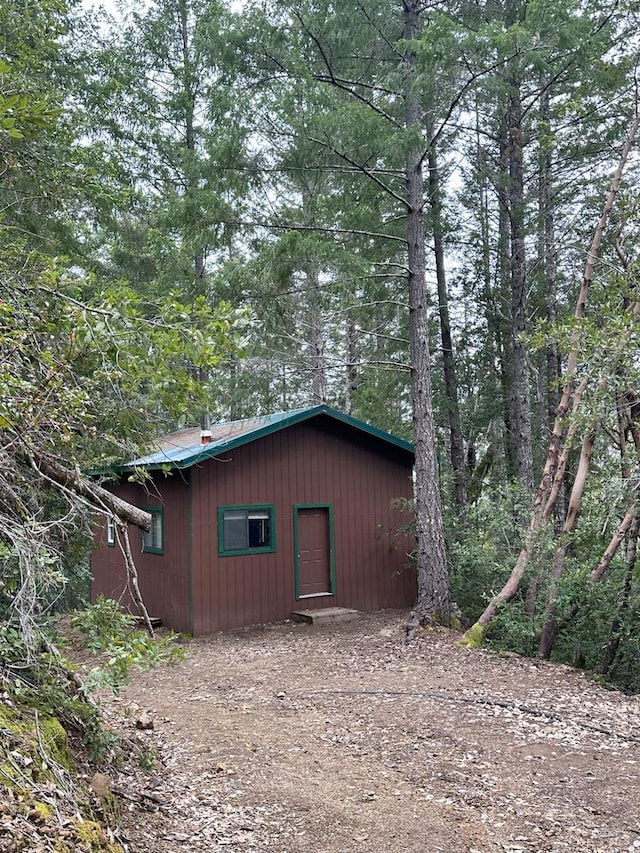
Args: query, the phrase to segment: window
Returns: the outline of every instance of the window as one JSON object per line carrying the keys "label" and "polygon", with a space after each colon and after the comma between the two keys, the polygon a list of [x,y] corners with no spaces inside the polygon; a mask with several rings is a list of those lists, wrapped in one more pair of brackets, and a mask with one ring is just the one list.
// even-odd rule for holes
{"label": "window", "polygon": [[147,507],[142,508],[147,512],[151,514],[151,528],[149,532],[143,532],[143,551],[147,553],[163,554],[164,539],[163,532],[163,511],[162,507]]}
{"label": "window", "polygon": [[108,516],[106,524],[106,544],[111,547],[114,547],[116,542],[116,535],[115,520],[112,516]]}
{"label": "window", "polygon": [[219,555],[229,555],[275,552],[275,511],[272,505],[219,507],[218,513]]}

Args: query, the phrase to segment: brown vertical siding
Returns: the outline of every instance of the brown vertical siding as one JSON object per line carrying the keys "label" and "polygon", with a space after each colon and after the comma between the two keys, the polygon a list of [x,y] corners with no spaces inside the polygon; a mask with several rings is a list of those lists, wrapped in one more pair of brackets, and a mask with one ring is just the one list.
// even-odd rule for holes
{"label": "brown vertical siding", "polygon": [[[125,482],[113,489],[124,499],[138,506],[164,506],[164,554],[141,553],[141,534],[136,528],[129,526],[129,535],[134,558],[138,572],[141,592],[150,615],[162,618],[164,623],[179,631],[191,632],[190,604],[189,529],[190,494],[188,482],[189,472],[177,472],[172,477],[156,476],[146,490],[140,485]],[[126,573],[119,548],[106,546],[106,526],[104,522],[100,526],[96,546],[92,553],[92,601],[100,594],[119,600],[135,614],[136,610],[127,591]]]}

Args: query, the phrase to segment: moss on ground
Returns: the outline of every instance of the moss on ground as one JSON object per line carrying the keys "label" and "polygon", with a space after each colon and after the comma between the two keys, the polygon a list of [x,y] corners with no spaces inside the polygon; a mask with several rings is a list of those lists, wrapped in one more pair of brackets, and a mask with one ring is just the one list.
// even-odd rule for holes
{"label": "moss on ground", "polygon": [[57,718],[50,716],[41,716],[38,721],[38,725],[42,742],[46,752],[51,755],[54,760],[69,770],[71,766],[71,762],[67,735],[66,731]]}
{"label": "moss on ground", "polygon": [[33,803],[33,807],[42,817],[45,820],[50,817],[54,812],[53,807],[48,804],[41,801],[36,801]]}
{"label": "moss on ground", "polygon": [[89,846],[91,853],[122,853],[122,846],[115,844],[110,844],[100,823],[93,821],[88,820],[84,821],[77,821],[74,825],[73,829],[75,837],[84,844]]}
{"label": "moss on ground", "polygon": [[[40,751],[48,757],[50,762],[55,762],[69,771],[71,764],[67,733],[57,718],[48,714],[41,713],[36,716],[35,711],[27,707],[22,707],[18,710],[0,702],[0,780],[5,784],[9,784],[13,787],[23,785],[26,778],[36,770],[40,779],[49,779],[52,775]],[[21,760],[16,759],[15,752],[19,754]]]}
{"label": "moss on ground", "polygon": [[[13,698],[0,702],[0,802],[5,802],[4,831],[0,844],[11,843],[10,849],[17,851],[31,850],[44,828],[49,845],[53,844],[54,853],[77,853],[79,848],[91,853],[123,853],[123,848],[117,844],[110,843],[104,828],[98,821],[77,817],[77,802],[72,799],[67,814],[74,822],[63,831],[55,818],[57,811],[64,811],[63,801],[59,802],[57,810],[41,799],[42,782],[52,782],[59,786],[60,770],[71,771],[72,757],[66,731],[58,719],[43,705],[37,708]],[[58,827],[62,833],[56,838]]]}

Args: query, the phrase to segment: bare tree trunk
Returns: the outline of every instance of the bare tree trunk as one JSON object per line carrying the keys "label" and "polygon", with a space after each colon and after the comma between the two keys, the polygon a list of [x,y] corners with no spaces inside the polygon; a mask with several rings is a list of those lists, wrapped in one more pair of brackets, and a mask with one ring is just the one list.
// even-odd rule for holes
{"label": "bare tree trunk", "polygon": [[[180,79],[181,83],[181,100],[184,110],[184,141],[187,151],[193,155],[196,151],[196,131],[195,114],[197,94],[197,84],[193,64],[188,2],[184,0],[179,0],[177,11],[179,35],[181,43],[182,63]],[[184,169],[185,191],[185,224],[189,227],[197,226],[197,208],[193,200],[198,191],[198,177],[193,168],[193,158],[187,157]],[[193,289],[194,295],[206,295],[206,286],[205,279],[206,269],[205,246],[196,246],[193,253]]]}
{"label": "bare tree trunk", "polygon": [[352,319],[347,316],[346,325],[346,351],[345,380],[345,412],[351,415],[353,406],[353,396],[357,388],[357,368],[358,352],[356,328]]}
{"label": "bare tree trunk", "polygon": [[[415,459],[415,510],[417,529],[417,571],[418,593],[416,611],[420,622],[450,623],[451,609],[441,505],[433,412],[426,300],[426,259],[425,250],[423,153],[414,145],[408,155],[406,171],[407,203],[407,232],[411,381]],[[422,129],[422,109],[417,95],[413,91],[413,79],[416,74],[416,59],[413,48],[409,45],[403,58],[406,75],[405,120],[407,128]],[[403,38],[408,45],[418,36],[421,5],[420,0],[403,0]]]}
{"label": "bare tree trunk", "polygon": [[[625,516],[609,547],[592,573],[592,582],[601,578],[612,559],[626,531],[623,526],[631,519],[627,525],[629,532],[626,553],[625,574],[618,609],[612,621],[609,640],[603,656],[601,671],[603,675],[610,676],[615,667],[620,645],[622,629],[629,612],[632,586],[636,563],[638,538],[640,531],[640,509],[637,498],[634,506]],[[623,479],[628,481],[633,475],[627,452],[628,438],[632,439],[635,451],[636,467],[640,456],[640,413],[638,409],[638,397],[636,391],[618,394],[617,404],[619,439],[619,446],[621,457],[621,472]],[[625,296],[625,309],[630,309],[630,301]],[[636,302],[632,313],[637,314],[640,307]],[[640,487],[636,487],[636,496],[640,495]],[[626,258],[622,258],[626,269]],[[611,557],[607,555],[612,551]]]}
{"label": "bare tree trunk", "polygon": [[500,324],[500,376],[503,399],[503,412],[505,431],[505,462],[507,474],[510,479],[516,475],[517,468],[514,445],[512,439],[512,419],[511,408],[508,402],[511,384],[509,363],[511,334],[506,319],[510,313],[511,267],[511,259],[510,220],[508,198],[508,185],[509,179],[508,158],[509,154],[508,127],[505,115],[499,130],[499,154],[500,172],[497,183],[499,209],[498,214],[498,263],[500,287],[498,310],[497,314],[503,320]]}
{"label": "bare tree trunk", "polygon": [[637,507],[633,506],[624,516],[598,563],[591,571],[589,577],[589,583],[592,585],[600,581],[616,554],[627,533],[636,519],[637,515]]}
{"label": "bare tree trunk", "polygon": [[[636,497],[632,506],[628,509],[613,535],[607,547],[597,564],[591,571],[587,580],[588,586],[593,586],[601,580],[616,554],[627,533],[631,530],[627,555],[627,565],[632,552],[632,558],[635,563],[635,550],[637,546],[637,525],[640,518],[638,499],[640,488],[636,487]],[[632,474],[627,459],[627,434],[630,433],[636,453],[636,459],[640,458],[640,427],[635,411],[636,395],[634,391],[630,394],[619,394],[617,403],[619,430],[619,445],[622,463],[622,478],[628,481]],[[579,609],[579,604],[574,604],[563,616],[562,620],[557,627],[557,631],[565,627],[575,616]],[[633,312],[637,312],[640,305],[636,304]]]}
{"label": "bare tree trunk", "polygon": [[[539,648],[539,655],[546,658],[550,656],[557,631],[555,601],[557,590],[557,582],[563,573],[567,545],[565,541],[557,550],[553,562],[551,583],[548,590],[544,624],[542,630]],[[570,498],[565,521],[561,535],[568,535],[575,529],[580,511],[580,505],[588,471],[596,428],[596,424],[592,424],[591,430],[584,441],[578,468]],[[632,414],[632,407],[626,405],[628,394],[618,393],[616,403],[618,422],[618,442],[622,463],[622,478],[628,482],[632,475],[627,456],[627,433],[632,434],[637,455],[640,454],[640,429]],[[635,507],[627,513],[595,569],[591,573],[589,582],[600,579],[613,558],[626,532],[632,526],[636,511]],[[628,311],[631,305],[627,297],[623,299],[624,310]],[[635,314],[639,307],[637,303],[633,310]]]}
{"label": "bare tree trunk", "polygon": [[567,537],[575,530],[579,516],[597,430],[593,423],[583,442],[578,468],[569,500],[568,512],[561,533],[562,540],[556,549],[552,565],[551,580],[547,593],[545,612],[538,653],[540,657],[549,658],[552,648],[556,633],[556,608],[557,584],[564,571],[564,564],[568,546]]}
{"label": "bare tree trunk", "polygon": [[631,591],[636,562],[638,537],[640,533],[640,516],[636,511],[630,531],[626,557],[625,573],[619,606],[611,625],[609,641],[605,649],[601,666],[601,673],[606,676],[611,676],[615,668],[621,640],[622,630],[630,609]]}
{"label": "bare tree trunk", "polygon": [[[630,532],[627,554],[627,569],[622,597],[630,591],[627,586],[635,564],[640,512],[638,501],[640,487],[635,487],[636,496],[632,506],[628,510],[613,535],[606,549],[597,564],[590,572],[587,582],[589,586],[593,586],[601,580],[616,554],[627,533]],[[630,481],[632,474],[627,455],[627,439],[629,434],[633,442],[637,460],[640,456],[640,425],[637,420],[640,413],[636,411],[637,396],[635,392],[618,394],[617,405],[619,436],[619,444],[622,466],[621,474],[624,480]],[[561,623],[557,627],[556,633],[573,619],[579,610],[579,604],[574,604],[563,616]],[[636,304],[633,309],[635,314],[640,309],[640,305]],[[612,624],[612,637],[616,634]],[[633,567],[629,571],[630,561]]]}
{"label": "bare tree trunk", "polygon": [[[302,307],[305,315],[303,321],[308,331],[308,342],[310,358],[310,396],[312,405],[323,405],[327,399],[327,383],[325,349],[325,330],[322,312],[322,304],[320,282],[320,270],[317,257],[316,258],[312,246],[303,261],[302,269],[305,277],[305,301]],[[312,176],[302,182],[301,192],[302,198],[303,221],[311,228],[314,224],[313,199],[317,191],[316,179]]]}
{"label": "bare tree trunk", "polygon": [[327,389],[325,355],[325,337],[320,302],[319,276],[317,266],[313,259],[309,259],[306,266],[307,301],[309,324],[309,343],[311,358],[311,397],[313,405],[320,405],[325,403],[327,399]]}
{"label": "bare tree trunk", "polygon": [[[561,440],[572,394],[577,365],[579,336],[577,330],[572,339],[573,349],[569,352],[564,389],[558,406],[545,467],[534,502],[532,517],[523,547],[510,576],[504,586],[492,600],[476,622],[465,634],[465,639],[468,644],[476,646],[481,644],[486,628],[499,608],[517,593],[521,579],[529,563],[538,532],[543,520],[543,514],[547,497],[551,489],[558,461]],[[580,321],[585,313],[587,298],[602,237],[615,200],[625,166],[637,134],[640,118],[635,116],[630,126],[594,236],[588,253],[582,282],[573,318]]]}
{"label": "bare tree trunk", "polygon": [[[489,379],[487,394],[489,398],[493,397],[497,413],[500,405],[504,417],[504,404],[507,386],[504,347],[505,331],[503,321],[504,312],[496,302],[492,279],[490,229],[490,218],[487,179],[482,166],[483,154],[480,138],[479,116],[479,108],[476,104],[476,139],[475,143],[479,191],[478,203],[482,266],[482,297],[487,333],[485,352],[485,363]],[[490,424],[491,443],[476,466],[473,456],[467,459],[467,499],[473,502],[480,497],[484,479],[494,464],[497,449],[501,442],[503,433],[495,417]],[[500,269],[506,261],[508,271],[508,250],[506,259],[500,256]],[[501,226],[502,224],[502,204],[500,204]]]}
{"label": "bare tree trunk", "polygon": [[564,485],[564,479],[578,424],[575,416],[588,383],[588,378],[584,377],[573,394],[572,405],[572,419],[568,428],[562,452],[555,460],[555,471],[551,487],[544,508],[542,519],[544,523],[550,520],[559,495]]}
{"label": "bare tree trunk", "polygon": [[[540,257],[543,269],[544,295],[547,322],[552,325],[556,320],[557,285],[554,211],[552,194],[553,180],[553,157],[550,143],[541,140],[540,167],[540,190],[541,246]],[[557,344],[554,340],[546,346],[546,421],[545,425],[547,434],[550,434],[559,402],[559,381],[561,366]],[[541,93],[540,115],[543,134],[550,136],[550,91],[547,76],[543,75],[540,85]]]}

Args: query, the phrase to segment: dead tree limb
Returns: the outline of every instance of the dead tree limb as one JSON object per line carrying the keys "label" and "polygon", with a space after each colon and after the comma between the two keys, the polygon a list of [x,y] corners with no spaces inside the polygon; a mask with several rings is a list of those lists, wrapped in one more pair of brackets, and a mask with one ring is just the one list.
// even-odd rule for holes
{"label": "dead tree limb", "polygon": [[49,457],[41,457],[33,461],[36,468],[48,479],[63,488],[80,496],[89,503],[92,508],[112,516],[116,519],[116,535],[126,566],[128,583],[133,600],[143,620],[150,636],[154,637],[154,630],[139,587],[137,570],[130,546],[127,524],[130,523],[144,531],[151,530],[152,515],[123,500],[85,477],[79,471],[73,472]]}
{"label": "dead tree limb", "polygon": [[154,630],[139,587],[137,568],[136,568],[131,549],[128,533],[128,528],[126,523],[119,521],[116,526],[116,533],[119,546],[124,557],[127,571],[127,579],[133,600],[145,624],[147,631],[151,637],[154,637]]}
{"label": "dead tree limb", "polygon": [[93,508],[101,512],[106,512],[145,531],[149,531],[151,527],[151,515],[127,502],[85,477],[78,471],[71,471],[49,457],[39,457],[34,460],[36,467],[48,478],[63,487],[70,490],[79,495],[89,502]]}

